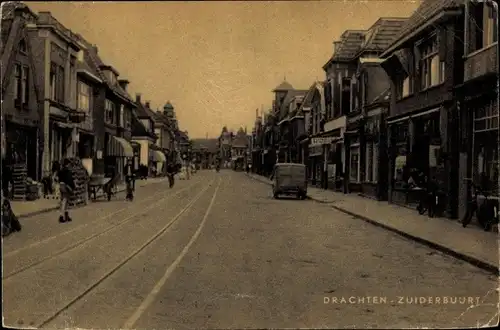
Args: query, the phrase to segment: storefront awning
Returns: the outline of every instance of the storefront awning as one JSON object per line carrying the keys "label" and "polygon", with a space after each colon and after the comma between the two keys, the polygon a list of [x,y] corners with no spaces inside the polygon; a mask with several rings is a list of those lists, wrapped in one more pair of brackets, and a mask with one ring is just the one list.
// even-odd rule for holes
{"label": "storefront awning", "polygon": [[133,157],[133,149],[131,145],[128,141],[123,138],[114,136],[111,136],[111,137],[108,142],[107,147],[107,156],[122,157]]}
{"label": "storefront awning", "polygon": [[73,129],[74,125],[70,123],[66,123],[62,122],[54,121],[54,125],[60,128],[65,129]]}
{"label": "storefront awning", "polygon": [[154,162],[166,162],[166,157],[164,153],[160,151],[156,150],[150,150],[150,160]]}

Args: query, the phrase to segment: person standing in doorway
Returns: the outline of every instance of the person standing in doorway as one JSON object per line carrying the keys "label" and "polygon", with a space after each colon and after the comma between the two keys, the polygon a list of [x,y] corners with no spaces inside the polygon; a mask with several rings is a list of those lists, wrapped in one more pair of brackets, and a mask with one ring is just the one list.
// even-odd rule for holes
{"label": "person standing in doorway", "polygon": [[64,222],[68,222],[73,221],[69,215],[67,208],[68,201],[72,194],[75,189],[75,184],[72,175],[71,170],[69,167],[70,163],[69,159],[64,159],[63,163],[63,167],[59,170],[58,175],[59,186],[60,192],[60,213],[59,222],[63,223]]}

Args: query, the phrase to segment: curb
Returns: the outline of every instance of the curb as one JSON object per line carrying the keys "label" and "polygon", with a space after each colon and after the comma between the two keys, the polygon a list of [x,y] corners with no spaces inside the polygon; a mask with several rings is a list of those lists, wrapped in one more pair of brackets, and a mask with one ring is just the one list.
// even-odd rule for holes
{"label": "curb", "polygon": [[[334,205],[329,205],[334,209],[369,223],[375,226],[385,229],[408,239],[427,246],[451,256],[466,262],[474,266],[492,273],[497,276],[500,276],[499,266],[490,263],[460,252],[451,249],[445,246],[411,234],[387,225],[378,222],[374,220]],[[307,199],[324,204],[333,204],[331,203],[315,199],[307,195]],[[251,176],[249,176],[253,179],[262,183],[270,184]]]}
{"label": "curb", "polygon": [[[42,214],[57,210],[60,207],[56,206],[28,213],[18,216],[18,219],[24,219],[33,217]],[[159,180],[158,182],[154,182],[149,184],[148,185],[153,185],[158,184],[163,182],[165,180]],[[118,189],[116,193],[120,193],[124,192],[127,188],[121,188],[123,189]],[[89,204],[85,205],[86,206],[90,205],[92,203],[92,199],[89,199]],[[105,195],[100,195],[98,196],[97,196],[96,200],[104,196]],[[137,188],[141,188],[147,186],[147,185],[145,185],[141,187],[137,187]]]}
{"label": "curb", "polygon": [[397,234],[406,238],[427,246],[444,253],[471,264],[474,266],[492,273],[498,276],[500,274],[498,265],[494,265],[471,256],[451,249],[441,244],[436,243],[420,237],[415,235],[410,234],[403,231],[387,225],[380,223],[369,218],[355,213],[347,210],[343,208],[337,206],[331,205],[331,207],[339,211],[362,220],[371,224],[375,226],[380,227]]}
{"label": "curb", "polygon": [[[51,207],[32,212],[28,213],[18,216],[18,219],[25,219],[33,217],[39,215],[51,212],[56,210],[59,209],[59,206],[53,206],[55,207]],[[87,206],[91,204],[93,200],[89,199],[89,204],[77,207],[77,208]],[[125,191],[125,189],[122,189],[117,191],[117,194]],[[105,195],[101,195],[97,197],[96,200],[104,196]]]}

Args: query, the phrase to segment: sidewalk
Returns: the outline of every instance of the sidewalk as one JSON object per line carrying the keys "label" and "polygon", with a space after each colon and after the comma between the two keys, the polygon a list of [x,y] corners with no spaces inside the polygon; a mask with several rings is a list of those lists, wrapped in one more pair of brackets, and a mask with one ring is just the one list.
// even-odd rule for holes
{"label": "sidewalk", "polygon": [[[11,201],[11,205],[14,212],[19,218],[25,218],[34,216],[40,214],[53,211],[59,208],[59,199],[49,199],[41,198],[34,201]],[[164,181],[167,178],[161,177],[157,178],[149,178],[146,180],[136,180],[136,188],[144,187],[144,186]],[[118,193],[125,191],[127,185],[123,184],[119,184],[117,188]],[[105,195],[101,190],[97,195],[97,200]],[[91,198],[89,201],[92,202]]]}
{"label": "sidewalk", "polygon": [[[327,204],[337,210],[399,234],[405,237],[426,245],[445,253],[468,262],[488,271],[498,274],[499,257],[498,232],[486,232],[472,224],[465,229],[458,221],[442,218],[431,218],[419,214],[413,210],[386,202],[378,201],[352,194],[345,194],[316,188],[308,187],[308,197],[313,200]],[[264,183],[271,184],[271,181],[264,177],[249,173],[249,176]]]}

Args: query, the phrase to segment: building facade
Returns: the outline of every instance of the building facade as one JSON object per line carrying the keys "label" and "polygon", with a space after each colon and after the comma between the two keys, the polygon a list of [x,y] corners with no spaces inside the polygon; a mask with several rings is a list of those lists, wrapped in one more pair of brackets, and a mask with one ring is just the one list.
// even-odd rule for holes
{"label": "building facade", "polygon": [[357,67],[356,71],[351,78],[350,85],[351,96],[350,107],[346,113],[347,119],[344,144],[346,151],[346,163],[347,192],[355,192],[382,200],[387,199],[387,162],[386,158],[387,152],[387,145],[385,127],[385,119],[389,107],[390,81],[387,75],[380,65],[381,61],[378,56],[386,49],[405,23],[407,19],[395,18],[380,18],[364,33],[364,39],[354,57]]}
{"label": "building facade", "polygon": [[[458,108],[458,115],[460,123],[459,152],[459,178],[470,178],[477,184],[481,173],[485,174],[490,180],[490,187],[485,187],[494,198],[498,199],[499,173],[499,125],[498,80],[498,0],[496,9],[492,1],[475,2],[470,0],[465,2],[464,29],[464,62],[463,83],[456,85],[456,97],[459,101]],[[463,217],[466,211],[466,202],[472,193],[471,181],[459,180],[459,218]]]}
{"label": "building facade", "polygon": [[453,89],[463,74],[462,58],[463,52],[463,44],[460,38],[456,38],[463,30],[463,10],[462,1],[449,0],[440,2],[432,1],[424,1],[409,19],[393,42],[380,57],[386,59],[381,63],[391,80],[391,102],[389,115],[387,121],[390,153],[389,162],[389,186],[388,198],[392,203],[415,204],[419,198],[419,193],[408,189],[408,180],[412,173],[422,173],[440,187],[440,200],[445,210],[446,217],[457,218],[458,202],[458,162],[457,143],[459,132],[456,128],[458,123],[457,118],[458,113],[454,96]]}
{"label": "building facade", "polygon": [[39,103],[42,96],[37,84],[35,57],[38,53],[33,48],[32,41],[28,33],[27,26],[36,24],[37,17],[25,4],[13,2],[6,4],[2,4],[2,47],[1,52],[3,68],[1,72],[2,94],[2,156],[6,165],[11,167],[22,168],[25,175],[35,180],[40,180],[42,176],[41,166],[43,145],[43,133],[42,116],[39,110]]}
{"label": "building facade", "polygon": [[48,12],[39,12],[37,22],[28,26],[28,31],[33,49],[37,51],[34,59],[36,75],[36,84],[41,96],[39,106],[42,114],[43,142],[43,148],[42,165],[44,176],[49,176],[54,162],[59,162],[65,158],[77,157],[79,151],[80,139],[80,133],[82,133],[82,140],[86,141],[85,135],[93,130],[93,120],[92,116],[95,109],[90,109],[90,101],[84,106],[80,103],[79,80],[84,82],[85,52],[86,46],[81,42],[81,38],[62,25]]}
{"label": "building facade", "polygon": [[347,30],[340,36],[340,40],[334,42],[334,52],[331,58],[323,67],[326,74],[325,91],[325,112],[322,118],[324,125],[324,131],[321,135],[323,147],[322,187],[325,188],[329,187],[333,189],[348,192],[349,183],[350,179],[348,167],[351,157],[349,153],[350,149],[345,147],[345,133],[347,129],[347,115],[351,108],[351,79],[357,70],[356,56],[365,40],[365,31],[353,30]]}

